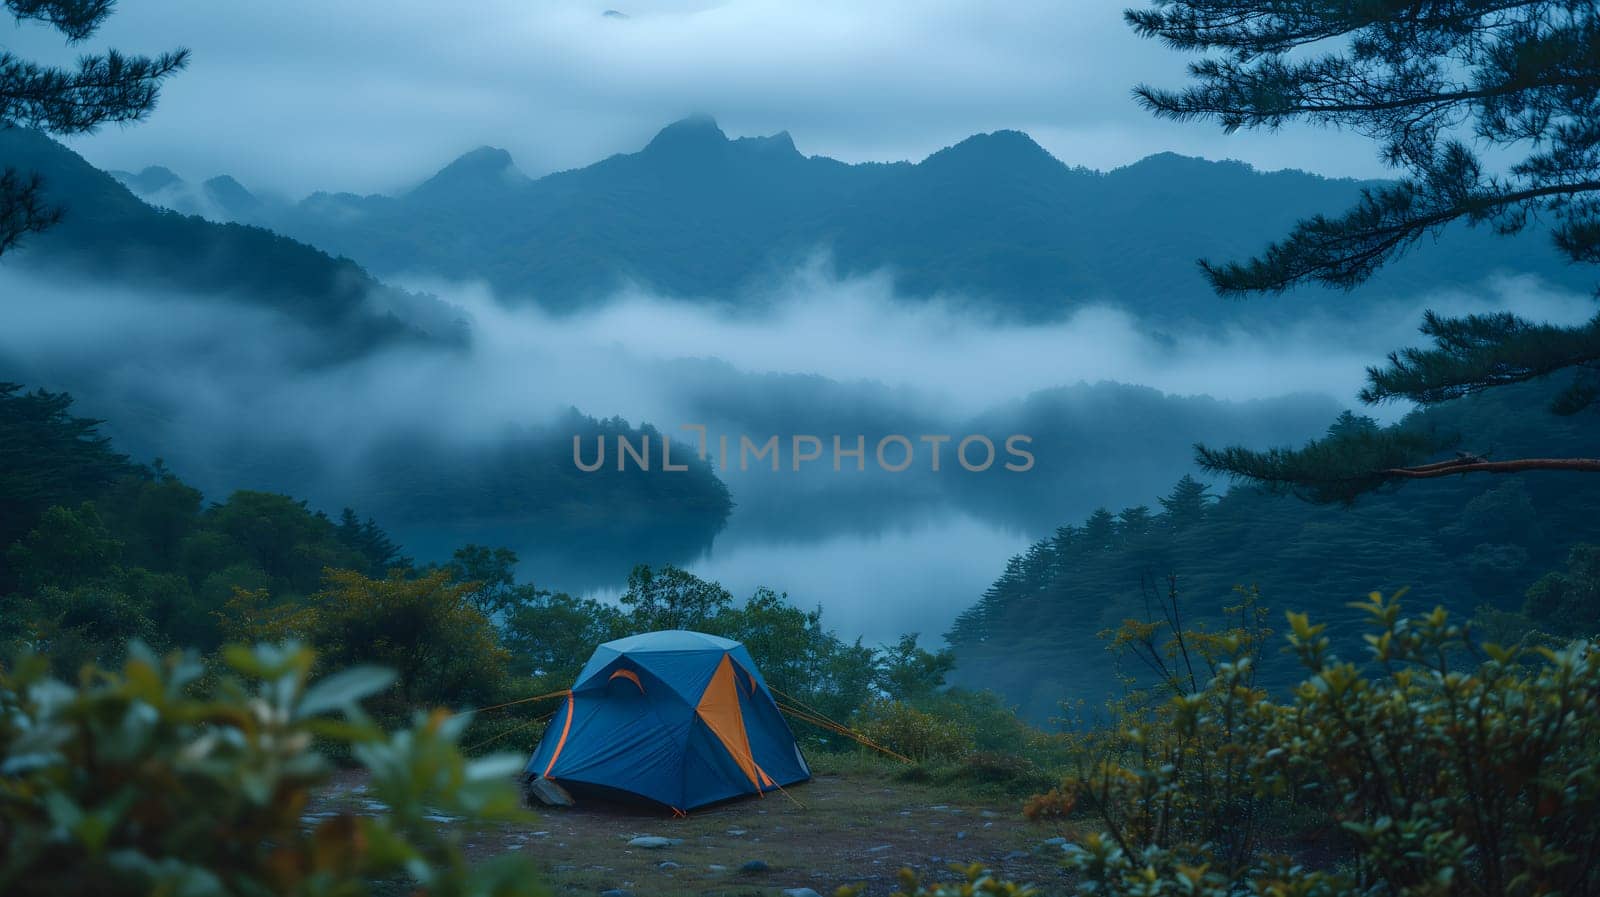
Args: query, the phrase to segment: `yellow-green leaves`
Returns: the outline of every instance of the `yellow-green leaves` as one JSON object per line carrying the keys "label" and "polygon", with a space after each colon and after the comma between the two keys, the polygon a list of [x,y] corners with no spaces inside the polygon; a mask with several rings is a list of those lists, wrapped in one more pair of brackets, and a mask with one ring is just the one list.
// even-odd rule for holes
{"label": "yellow-green leaves", "polygon": [[[192,655],[157,656],[135,644],[119,672],[90,671],[76,688],[48,679],[48,665],[26,656],[0,672],[0,857],[0,892],[12,897],[65,894],[269,895],[295,897],[363,895],[400,882],[434,895],[514,897],[539,893],[534,869],[519,855],[483,864],[466,863],[460,838],[481,824],[523,818],[512,779],[516,758],[464,759],[455,743],[468,719],[440,713],[419,718],[411,729],[388,736],[367,720],[358,703],[390,685],[391,672],[360,667],[312,681],[315,657],[305,647],[290,645],[227,648],[219,668],[207,674]],[[383,814],[357,817],[346,812],[302,816],[329,779],[333,767],[313,746],[317,737],[350,748],[370,769],[369,795],[388,809]],[[443,813],[457,820],[444,831],[427,817]]]}
{"label": "yellow-green leaves", "polygon": [[[1080,808],[1092,809],[1108,833],[1086,839],[1067,861],[1082,875],[1081,893],[1104,897],[1181,895],[1276,897],[1352,897],[1378,894],[1411,897],[1534,897],[1597,892],[1600,876],[1591,847],[1600,840],[1600,651],[1590,642],[1529,649],[1473,644],[1470,632],[1441,608],[1407,618],[1398,600],[1375,593],[1353,606],[1366,612],[1374,663],[1359,666],[1327,656],[1325,626],[1289,612],[1289,637],[1308,673],[1291,695],[1280,699],[1242,688],[1227,664],[1201,690],[1123,717],[1115,727],[1090,739],[1106,751],[1076,782]],[[1260,844],[1238,836],[1309,811],[1350,838],[1338,863],[1362,871],[1361,883],[1332,868],[1308,869],[1262,856]]]}

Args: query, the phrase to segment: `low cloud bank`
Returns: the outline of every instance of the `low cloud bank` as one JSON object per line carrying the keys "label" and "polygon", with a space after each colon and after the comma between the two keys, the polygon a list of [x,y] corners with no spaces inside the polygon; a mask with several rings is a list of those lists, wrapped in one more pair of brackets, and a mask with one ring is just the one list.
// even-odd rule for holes
{"label": "low cloud bank", "polygon": [[[733,582],[836,588],[818,573],[834,559],[862,565],[892,546],[901,568],[949,555],[953,544],[972,545],[970,569],[937,599],[957,608],[1003,564],[1003,554],[1040,526],[1069,522],[1098,505],[1148,504],[1190,465],[1188,445],[1197,438],[1281,442],[1307,439],[1353,399],[1366,369],[1394,348],[1417,343],[1416,326],[1424,307],[1454,313],[1510,308],[1535,319],[1572,323],[1593,315],[1593,302],[1522,279],[1497,280],[1475,294],[1440,294],[1389,306],[1355,323],[1308,311],[1299,324],[1278,330],[1195,336],[1154,333],[1112,307],[1089,308],[1057,324],[1026,326],[994,322],[952,304],[897,302],[886,279],[833,280],[808,267],[751,301],[750,310],[714,308],[629,292],[588,312],[560,317],[502,305],[482,286],[416,282],[466,311],[473,331],[470,349],[392,348],[337,365],[299,366],[318,335],[278,315],[216,297],[157,295],[113,287],[64,287],[0,268],[0,378],[78,395],[80,413],[106,418],[121,448],[143,461],[160,454],[177,473],[219,500],[236,487],[270,489],[300,496],[327,510],[382,491],[363,466],[373,451],[426,433],[428,444],[480,448],[553,427],[572,406],[589,415],[648,422],[691,447],[684,423],[751,435],[945,432],[959,437],[980,420],[1029,427],[1031,413],[1048,417],[1063,447],[1033,442],[1047,485],[996,490],[975,481],[950,490],[918,478],[724,474],[739,507],[712,555],[686,559]],[[474,532],[476,537],[561,557],[534,528]],[[445,551],[463,529],[400,529],[399,536]],[[618,579],[610,570],[564,572],[574,588],[601,589]],[[1162,441],[1138,436],[1141,421],[1121,419],[1152,414],[1164,417]],[[1141,384],[1176,396],[1211,396],[1215,402],[1138,394],[1103,382]],[[889,623],[857,614],[863,631],[890,632]],[[826,597],[797,588],[803,604]],[[1140,451],[1111,451],[1135,438]],[[907,531],[896,519],[923,521]],[[1378,409],[1390,419],[1406,409]]]}

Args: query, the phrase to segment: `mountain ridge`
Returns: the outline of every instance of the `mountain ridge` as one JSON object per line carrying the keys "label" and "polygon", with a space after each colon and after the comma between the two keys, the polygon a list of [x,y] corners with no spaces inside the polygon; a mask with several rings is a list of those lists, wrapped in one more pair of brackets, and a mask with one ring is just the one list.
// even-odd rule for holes
{"label": "mountain ridge", "polygon": [[[257,222],[359,262],[381,275],[415,274],[486,281],[510,303],[533,302],[560,313],[587,307],[630,285],[684,300],[746,304],[793,268],[822,253],[839,279],[886,273],[903,299],[948,298],[1026,322],[1057,320],[1088,304],[1114,303],[1160,329],[1279,322],[1297,317],[1293,302],[1222,303],[1210,292],[1194,261],[1250,257],[1309,214],[1339,214],[1375,183],[1162,152],[1105,172],[1067,164],[1019,130],[975,134],[916,162],[850,163],[800,152],[789,133],[731,139],[709,115],[669,123],[637,152],[614,154],[589,165],[527,179],[506,151],[482,147],[457,157],[409,193],[361,196],[324,192],[264,211]],[[1542,232],[1507,237],[1455,226],[1444,241],[1422,242],[1354,297],[1318,287],[1303,287],[1295,296],[1332,299],[1335,311],[1448,289],[1477,289],[1496,273],[1533,274],[1559,288],[1587,291],[1594,285],[1557,255]]]}
{"label": "mountain ridge", "polygon": [[[113,282],[122,287],[199,296],[211,301],[271,308],[305,327],[317,338],[305,360],[316,363],[355,356],[394,342],[451,347],[463,346],[469,337],[459,311],[435,298],[400,290],[382,283],[357,264],[259,226],[216,222],[147,204],[115,175],[96,169],[68,148],[37,131],[16,128],[0,130],[0,162],[42,176],[44,201],[63,210],[62,221],[41,233],[33,234],[5,256],[4,263],[16,271],[72,281]],[[256,198],[230,177],[205,182],[218,197],[240,203]],[[153,166],[130,178],[169,190],[183,183],[168,169]]]}

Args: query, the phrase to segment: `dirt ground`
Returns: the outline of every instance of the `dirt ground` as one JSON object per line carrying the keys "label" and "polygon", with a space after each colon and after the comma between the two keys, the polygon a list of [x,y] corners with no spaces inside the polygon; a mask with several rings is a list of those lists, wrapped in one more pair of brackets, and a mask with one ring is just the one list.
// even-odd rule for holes
{"label": "dirt ground", "polygon": [[[1045,895],[1065,893],[1060,846],[1047,842],[1061,832],[1025,821],[1016,802],[976,803],[941,793],[935,786],[902,783],[875,772],[820,773],[812,782],[788,789],[791,799],[778,795],[734,801],[676,818],[614,806],[588,804],[570,809],[542,808],[533,826],[486,831],[467,844],[469,855],[483,857],[521,849],[536,858],[555,894],[658,897],[781,897],[785,890],[807,888],[828,897],[842,884],[862,885],[866,895],[887,895],[897,889],[896,871],[909,866],[927,881],[960,877],[948,865],[979,863],[1013,880],[1035,883]],[[358,775],[345,775],[309,812],[373,811]],[[638,835],[673,839],[672,846],[649,849],[628,845]]]}

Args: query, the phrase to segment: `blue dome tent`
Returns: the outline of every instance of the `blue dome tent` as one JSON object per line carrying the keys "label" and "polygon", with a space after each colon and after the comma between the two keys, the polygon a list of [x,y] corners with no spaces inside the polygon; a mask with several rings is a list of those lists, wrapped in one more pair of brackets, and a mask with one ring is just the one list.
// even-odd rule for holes
{"label": "blue dome tent", "polygon": [[683,629],[641,634],[605,643],[597,648],[557,710],[524,772],[530,782],[548,781],[571,793],[646,800],[682,812],[739,796],[764,793],[810,779],[811,773],[775,700],[745,647],[735,641]]}

